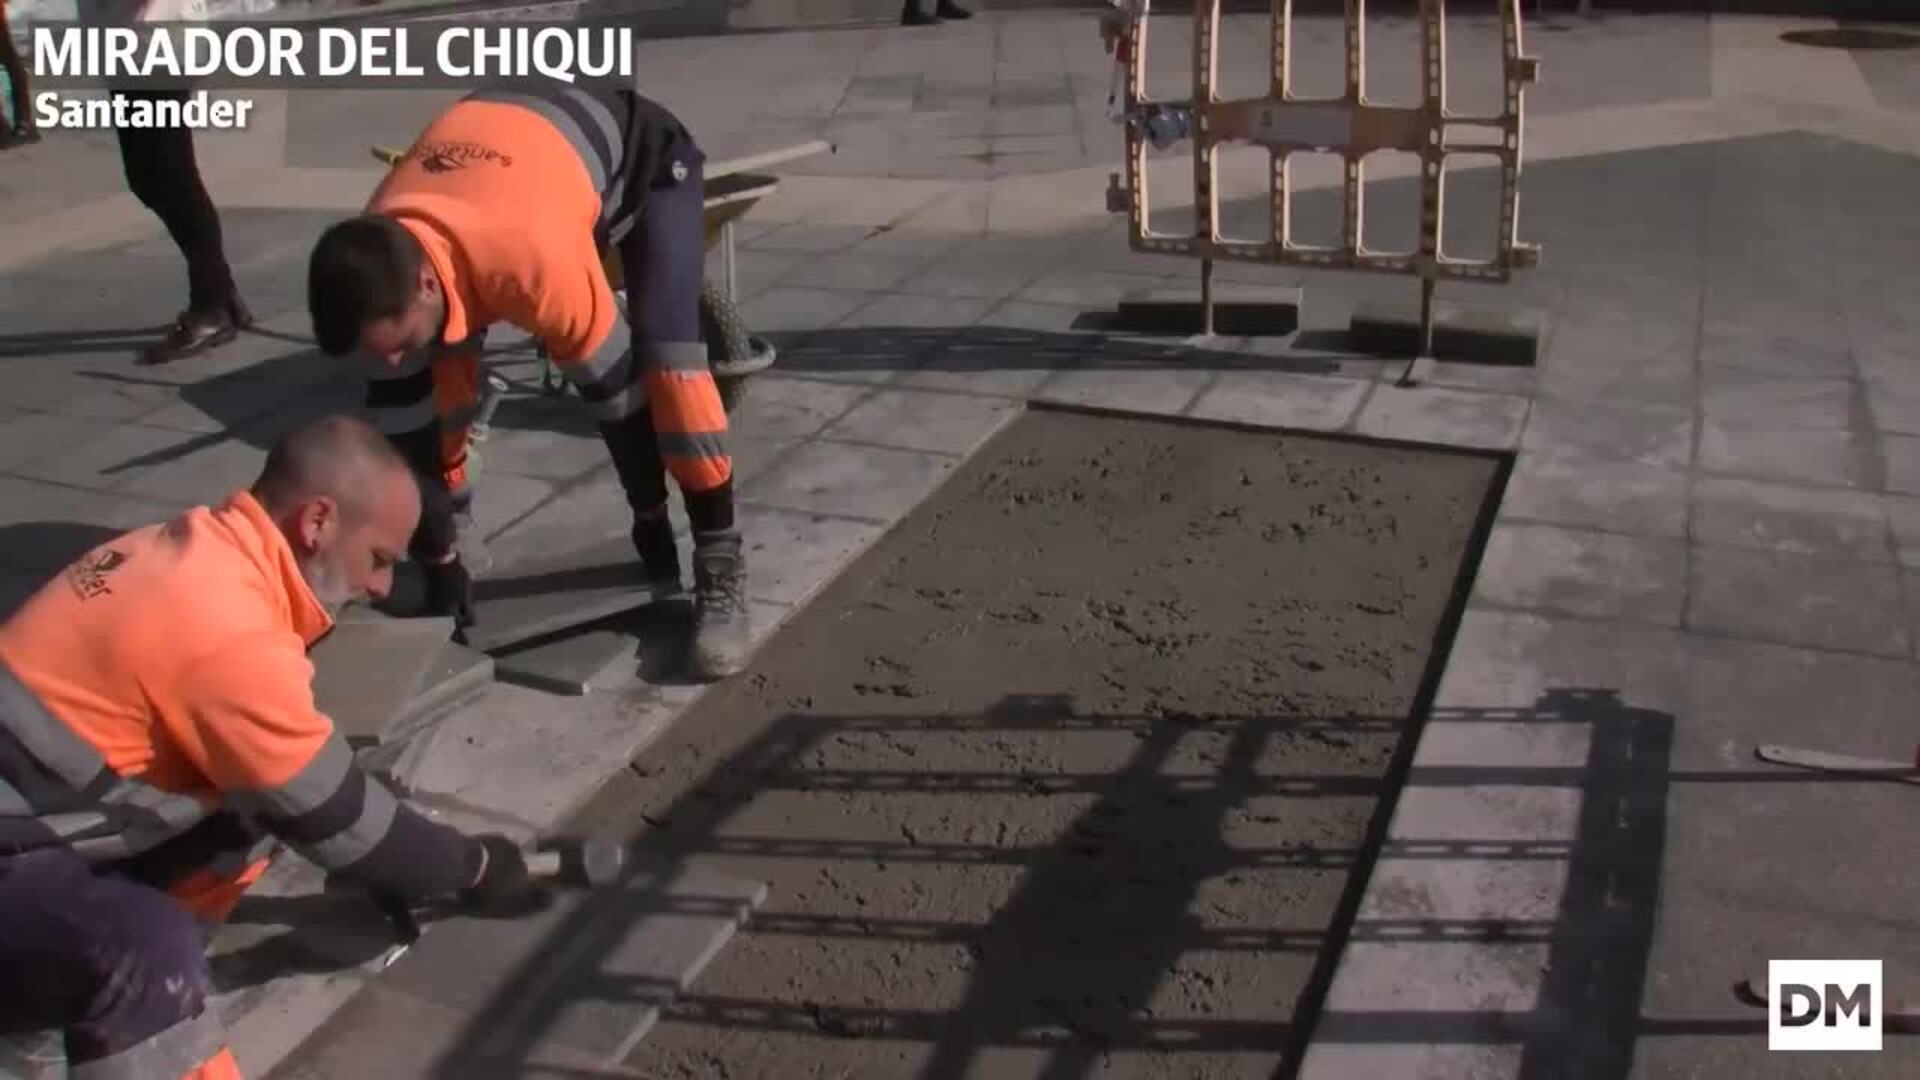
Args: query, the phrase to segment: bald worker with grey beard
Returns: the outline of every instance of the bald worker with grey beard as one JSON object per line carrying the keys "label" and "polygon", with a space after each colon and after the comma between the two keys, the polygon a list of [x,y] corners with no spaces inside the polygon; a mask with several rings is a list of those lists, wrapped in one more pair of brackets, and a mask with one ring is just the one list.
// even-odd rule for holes
{"label": "bald worker with grey beard", "polygon": [[117,537],[93,549],[45,585],[0,630],[0,971],[34,975],[0,979],[0,1030],[64,1030],[69,1067],[89,1073],[231,1080],[239,1074],[214,1009],[200,926],[223,921],[281,843],[328,871],[405,902],[447,900],[473,911],[519,914],[533,890],[521,850],[504,835],[466,836],[411,809],[358,766],[344,739],[315,704],[307,649],[330,630],[340,606],[355,598],[384,596],[421,511],[412,472],[377,430],[358,418],[335,415],[291,433],[273,448],[256,483],[223,501]]}

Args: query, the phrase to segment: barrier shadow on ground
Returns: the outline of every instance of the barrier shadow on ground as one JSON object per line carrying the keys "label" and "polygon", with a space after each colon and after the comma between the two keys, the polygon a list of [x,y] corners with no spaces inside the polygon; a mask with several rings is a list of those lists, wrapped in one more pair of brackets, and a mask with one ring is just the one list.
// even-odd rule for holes
{"label": "barrier shadow on ground", "polygon": [[[1434,862],[1505,866],[1554,864],[1565,872],[1557,909],[1550,919],[1433,919],[1416,913],[1417,902],[1403,902],[1407,910],[1361,912],[1352,921],[1347,940],[1394,945],[1412,942],[1445,943],[1465,951],[1482,945],[1539,952],[1544,975],[1538,987],[1515,986],[1513,996],[1534,1002],[1524,1011],[1470,1007],[1411,1010],[1342,1008],[1322,1002],[1311,1035],[1322,1044],[1379,1046],[1519,1046],[1518,1078],[1532,1080],[1571,1076],[1603,1080],[1630,1076],[1637,1038],[1655,1030],[1640,1014],[1659,897],[1669,789],[1687,779],[1751,780],[1780,774],[1679,774],[1669,769],[1675,718],[1664,712],[1631,706],[1611,690],[1555,688],[1524,710],[1445,709],[1428,717],[1428,731],[1455,723],[1498,724],[1532,746],[1586,742],[1585,760],[1579,764],[1543,766],[1414,766],[1402,792],[1559,788],[1576,794],[1579,809],[1572,835],[1521,840],[1418,835],[1420,823],[1410,823],[1380,847],[1378,859],[1401,868]],[[1743,1030],[1765,1031],[1765,1017],[1734,1015]],[[1413,878],[1447,876],[1446,866],[1413,872]],[[1479,902],[1498,908],[1498,898],[1482,896]],[[1473,871],[1463,864],[1461,880],[1472,880]],[[1659,1034],[1679,1034],[1662,1022]],[[1536,823],[1509,822],[1524,831]]]}
{"label": "barrier shadow on ground", "polygon": [[[1553,691],[1523,710],[1442,710],[1424,721],[1586,726],[1592,738],[1586,763],[1567,768],[1488,767],[1415,770],[1414,785],[1464,787],[1552,784],[1579,789],[1579,833],[1564,842],[1533,844],[1391,840],[1329,845],[1309,840],[1262,848],[1228,840],[1228,820],[1254,798],[1312,801],[1365,796],[1392,802],[1398,785],[1394,775],[1263,775],[1253,766],[1274,738],[1411,730],[1409,718],[1352,716],[1175,717],[1082,715],[1060,698],[1013,698],[979,716],[784,714],[649,820],[634,852],[647,858],[817,860],[825,873],[854,862],[1019,868],[1018,884],[985,922],[897,919],[858,910],[797,912],[778,897],[744,931],[825,940],[963,945],[972,957],[964,996],[952,1008],[837,1007],[795,995],[758,999],[686,990],[663,1007],[666,1021],[736,1031],[792,1032],[921,1044],[924,1080],[969,1075],[989,1053],[1015,1049],[1042,1056],[1041,1076],[1087,1076],[1108,1054],[1264,1053],[1292,1076],[1310,1037],[1392,1043],[1523,1040],[1531,1077],[1560,1076],[1568,1059],[1591,1062],[1583,1077],[1625,1076],[1635,1038],[1660,876],[1672,719],[1602,693]],[[1431,860],[1554,859],[1567,863],[1567,892],[1550,920],[1359,917],[1345,904],[1326,926],[1210,926],[1194,914],[1202,885],[1226,875],[1275,868],[1327,868],[1346,875],[1355,896],[1375,857]],[[833,840],[811,835],[744,835],[723,825],[758,797],[779,790],[945,794],[966,797],[1018,792],[1076,796],[1087,802],[1058,835],[1041,843]],[[1539,1005],[1528,1015],[1321,1012],[1333,971],[1348,941],[1459,942],[1546,942],[1551,956]],[[509,978],[434,1069],[437,1077],[467,1076],[522,1067],[540,1051],[546,1030],[586,999],[658,1006],[657,988],[630,994],[619,977],[588,970],[631,930],[636,917],[616,900],[588,896],[554,931],[539,955],[589,958],[580,972],[532,963]],[[1138,742],[1121,767],[1092,773],[949,773],[897,769],[825,770],[808,766],[809,755],[830,740],[910,732],[946,732],[987,739],[1034,731],[1123,732]],[[1150,1006],[1187,956],[1199,953],[1309,956],[1314,971],[1294,1008],[1243,1017],[1156,1016]],[[1224,738],[1226,749],[1209,776],[1168,769],[1176,744],[1199,730]],[[1114,874],[1150,865],[1158,876],[1151,887],[1113,889]]]}

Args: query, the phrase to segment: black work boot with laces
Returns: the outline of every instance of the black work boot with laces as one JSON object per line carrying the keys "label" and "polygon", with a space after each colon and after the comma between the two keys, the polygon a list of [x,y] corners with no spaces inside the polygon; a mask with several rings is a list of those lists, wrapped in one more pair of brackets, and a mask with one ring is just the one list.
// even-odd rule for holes
{"label": "black work boot with laces", "polygon": [[742,536],[736,529],[720,532],[694,534],[695,609],[693,637],[689,660],[690,675],[699,681],[710,682],[730,677],[745,667],[750,645],[749,611],[745,588]]}
{"label": "black work boot with laces", "polygon": [[632,533],[633,542],[642,562],[643,575],[651,590],[651,600],[656,603],[681,596],[684,588],[676,540],[670,516],[662,514],[637,517]]}

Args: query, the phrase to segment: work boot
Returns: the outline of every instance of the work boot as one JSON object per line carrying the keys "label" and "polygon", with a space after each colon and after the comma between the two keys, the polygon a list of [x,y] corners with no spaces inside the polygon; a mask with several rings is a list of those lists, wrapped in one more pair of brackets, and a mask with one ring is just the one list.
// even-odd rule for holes
{"label": "work boot", "polygon": [[971,18],[972,14],[970,10],[961,7],[952,0],[939,0],[935,10],[935,15],[939,18],[945,20],[963,20]]}
{"label": "work boot", "polygon": [[684,589],[676,540],[671,519],[666,513],[636,517],[632,532],[632,539],[641,560],[643,574],[652,594],[651,599],[656,603],[678,597]]}
{"label": "work boot", "polygon": [[924,11],[919,5],[920,0],[910,0],[904,5],[901,25],[910,27],[934,25],[939,23],[940,19]]}
{"label": "work boot", "polygon": [[745,666],[750,643],[749,612],[745,591],[742,540],[737,529],[724,532],[696,534],[694,557],[696,611],[689,667],[692,677],[710,683],[738,673]]}

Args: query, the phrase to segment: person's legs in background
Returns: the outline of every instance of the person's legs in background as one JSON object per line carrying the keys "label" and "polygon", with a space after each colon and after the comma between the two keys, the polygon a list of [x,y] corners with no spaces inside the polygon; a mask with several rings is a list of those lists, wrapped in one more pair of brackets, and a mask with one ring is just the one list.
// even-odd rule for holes
{"label": "person's legs in background", "polygon": [[[744,665],[749,639],[742,539],[735,523],[731,460],[726,447],[727,417],[708,363],[700,326],[699,307],[705,264],[703,156],[690,139],[676,139],[667,151],[663,175],[654,179],[639,223],[620,245],[632,335],[633,357],[645,403],[637,412],[603,430],[617,461],[626,456],[631,464],[618,467],[636,515],[635,536],[651,578],[662,574],[673,537],[666,515],[664,483],[658,479],[662,463],[681,489],[694,540],[695,628],[690,664],[693,677],[709,681],[733,675]],[[637,442],[650,433],[652,448],[643,454]],[[677,552],[671,562],[677,575]]]}
{"label": "person's legs in background", "polygon": [[[143,358],[144,363],[157,364],[194,356],[230,341],[252,321],[238,294],[225,254],[221,222],[198,172],[192,129],[184,128],[116,128],[128,185],[133,194],[160,219],[188,263],[189,303],[162,341],[148,349]],[[184,97],[181,91],[123,92],[123,96],[155,99]]]}
{"label": "person's legs in background", "polygon": [[0,144],[21,143],[37,141],[39,136],[34,115],[31,108],[30,75],[15,46],[6,16],[4,3],[0,3],[0,69],[4,69],[9,84],[11,112],[9,130],[0,133]]}
{"label": "person's legs in background", "polygon": [[938,0],[932,13],[927,12],[925,8],[926,0],[905,0],[901,23],[905,26],[918,26],[935,25],[945,20],[962,20],[971,18],[972,12],[962,7],[954,0]]}
{"label": "person's legs in background", "polygon": [[67,1066],[72,1074],[126,1075],[205,1080],[238,1080],[240,1073],[216,1011],[210,1005],[212,986],[201,929],[183,905],[148,886],[103,873],[63,849],[0,857],[0,970],[33,976],[0,979],[0,1031],[19,1033],[59,1028],[65,1035]]}

